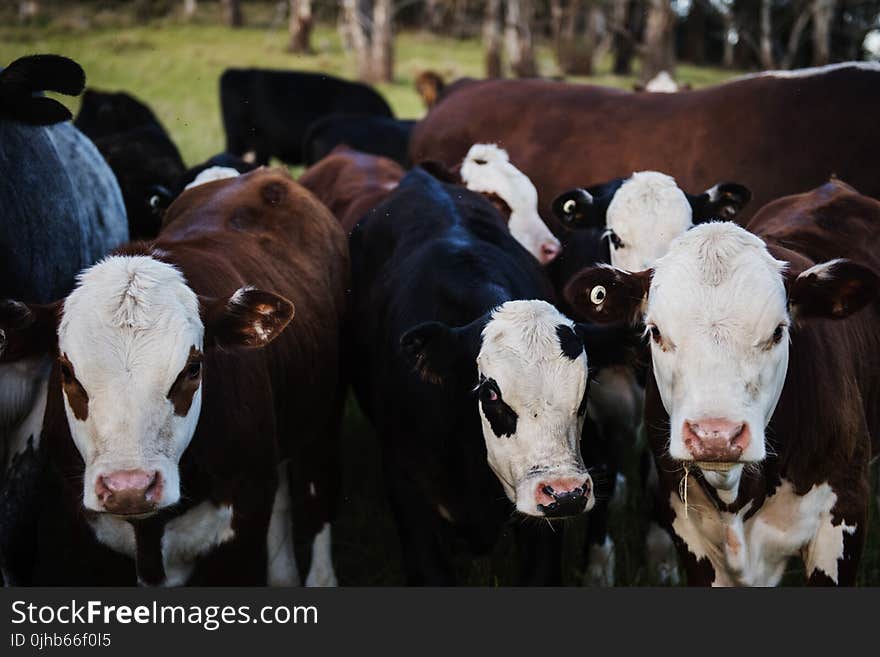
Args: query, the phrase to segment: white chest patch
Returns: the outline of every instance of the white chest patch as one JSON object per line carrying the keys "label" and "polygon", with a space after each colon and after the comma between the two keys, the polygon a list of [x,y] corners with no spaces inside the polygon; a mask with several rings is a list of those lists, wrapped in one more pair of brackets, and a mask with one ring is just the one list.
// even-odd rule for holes
{"label": "white chest patch", "polygon": [[[162,548],[163,562],[166,578],[162,586],[180,586],[186,583],[199,557],[206,554],[216,547],[234,538],[235,533],[231,526],[233,511],[231,505],[218,506],[206,501],[167,523],[162,538]],[[112,549],[134,559],[136,555],[135,533],[131,523],[112,516],[100,515],[90,523],[98,540]]]}
{"label": "white chest patch", "polygon": [[844,533],[852,534],[857,527],[842,522],[838,525],[832,524],[831,511],[838,497],[827,483],[814,485],[806,495],[797,495],[791,482],[784,480],[774,494],[765,500],[763,506],[747,520],[742,520],[752,506],[750,502],[736,514],[719,511],[695,481],[690,477],[688,488],[688,506],[686,515],[684,504],[676,493],[670,493],[670,503],[675,514],[673,529],[697,560],[708,558],[715,571],[714,586],[775,586],[782,579],[789,558],[802,555],[808,576],[818,569],[838,583],[838,561],[844,554]]}

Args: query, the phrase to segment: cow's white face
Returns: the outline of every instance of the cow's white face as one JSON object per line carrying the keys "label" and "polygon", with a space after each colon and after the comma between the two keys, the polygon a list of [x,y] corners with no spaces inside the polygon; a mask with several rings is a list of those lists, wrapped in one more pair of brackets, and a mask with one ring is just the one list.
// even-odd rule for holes
{"label": "cow's white face", "polygon": [[474,144],[467,153],[461,167],[461,176],[469,190],[484,193],[495,194],[505,202],[511,211],[508,227],[512,236],[542,264],[551,262],[561,251],[561,244],[538,214],[538,196],[537,191],[530,179],[511,163],[506,151],[493,144]]}
{"label": "cow's white face", "polygon": [[494,310],[482,333],[482,342],[477,359],[479,375],[478,402],[489,465],[501,482],[508,497],[520,512],[536,516],[556,516],[572,515],[593,508],[592,481],[584,466],[580,450],[580,441],[585,412],[588,375],[586,352],[572,322],[551,305],[542,301],[510,301]]}
{"label": "cow's white face", "polygon": [[[677,460],[726,464],[761,461],[766,453],[764,432],[776,406],[785,380],[789,350],[789,317],[782,271],[785,264],[772,258],[762,240],[732,223],[709,223],[693,228],[674,242],[668,254],[656,262],[644,319],[650,338],[654,374],[664,405],[670,417],[670,455]],[[727,470],[727,464],[705,468]]]}
{"label": "cow's white face", "polygon": [[626,271],[641,271],[652,267],[655,261],[667,253],[672,241],[692,226],[692,208],[686,196],[672,177],[658,172],[647,171],[635,173],[620,186],[607,208],[606,225],[609,232],[611,265]]}
{"label": "cow's white face", "polygon": [[146,256],[109,257],[81,274],[76,288],[67,298],[59,331],[59,348],[65,404],[71,435],[85,463],[83,501],[86,509],[138,516],[175,503],[180,499],[179,462],[195,431],[201,407],[201,370],[204,334],[197,297],[176,268]]}

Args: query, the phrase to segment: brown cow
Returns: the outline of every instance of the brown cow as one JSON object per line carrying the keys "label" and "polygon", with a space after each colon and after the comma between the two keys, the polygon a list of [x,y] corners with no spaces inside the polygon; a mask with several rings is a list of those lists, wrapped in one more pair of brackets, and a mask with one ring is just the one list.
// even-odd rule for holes
{"label": "brown cow", "polygon": [[348,234],[356,224],[368,211],[377,206],[395,189],[405,172],[399,164],[387,158],[360,152],[342,144],[333,149],[329,155],[305,171],[299,179],[299,183],[309,190],[331,210]]}
{"label": "brown cow", "polygon": [[869,502],[869,463],[880,447],[880,277],[880,203],[835,180],[806,194],[787,197],[763,207],[746,229],[725,221],[700,225],[683,234],[652,270],[632,274],[606,266],[584,270],[568,285],[567,297],[581,312],[598,321],[635,319],[647,326],[653,365],[646,393],[645,424],[661,480],[666,517],[692,585],[777,585],[791,557],[802,557],[809,584],[854,584],[866,532]]}
{"label": "brown cow", "polygon": [[[238,177],[211,182],[184,192],[171,206],[156,242],[130,244],[82,273],[75,290],[48,308],[7,301],[0,308],[0,324],[8,338],[3,360],[38,350],[55,352],[41,447],[56,474],[56,489],[42,505],[40,552],[32,581],[42,584],[291,584],[300,581],[295,561],[308,573],[306,584],[334,584],[329,535],[337,491],[337,435],[344,395],[340,380],[340,332],[349,274],[346,235],[322,204],[282,172],[262,169]],[[52,527],[64,540],[48,540]]]}
{"label": "brown cow", "polygon": [[[534,80],[461,81],[449,87],[442,98],[414,130],[410,144],[411,161],[436,160],[451,165],[459,162],[473,143],[486,142],[499,144],[538,188],[541,215],[548,218],[551,200],[568,189],[611,179],[636,171],[655,170],[672,175],[683,189],[707,189],[718,180],[735,180],[752,190],[755,208],[781,196],[816,187],[835,173],[870,196],[880,197],[880,177],[875,175],[880,136],[874,117],[880,114],[880,65],[861,63],[784,73],[762,74],[687,93],[669,94],[639,94],[601,87]],[[746,210],[737,220],[746,222],[754,212]],[[558,235],[561,226],[551,226]]]}

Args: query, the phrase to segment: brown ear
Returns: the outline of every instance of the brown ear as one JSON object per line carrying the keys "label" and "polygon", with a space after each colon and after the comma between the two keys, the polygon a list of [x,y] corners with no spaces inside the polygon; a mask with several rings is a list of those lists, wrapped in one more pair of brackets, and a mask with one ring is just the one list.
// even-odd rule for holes
{"label": "brown ear", "polygon": [[202,316],[205,327],[205,345],[215,345],[228,348],[233,347],[258,348],[266,346],[282,332],[294,316],[294,306],[290,301],[278,295],[249,287],[244,287],[235,292],[228,300],[220,299],[200,299]]}
{"label": "brown ear", "polygon": [[7,299],[0,301],[0,362],[10,362],[51,353],[57,350],[57,329],[62,305],[61,301],[43,305],[29,304]]}
{"label": "brown ear", "polygon": [[606,266],[595,266],[583,270],[574,276],[565,287],[564,296],[579,318],[602,324],[618,322],[628,324],[638,324],[641,320],[641,315],[648,293],[653,270],[632,273]]}
{"label": "brown ear", "polygon": [[880,287],[880,277],[869,268],[845,259],[838,259],[815,265],[804,271],[792,280],[787,281],[790,310],[795,319],[819,318],[842,319],[856,312],[878,298]]}

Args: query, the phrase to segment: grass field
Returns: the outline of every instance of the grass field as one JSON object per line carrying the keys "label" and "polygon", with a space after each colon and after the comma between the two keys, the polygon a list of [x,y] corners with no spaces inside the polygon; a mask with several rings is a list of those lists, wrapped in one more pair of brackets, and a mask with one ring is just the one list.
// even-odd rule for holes
{"label": "grass field", "polygon": [[[273,15],[274,4],[245,7],[249,26],[235,31],[221,26],[213,4],[202,4],[197,22],[184,24],[176,15],[136,25],[131,15],[112,13],[88,14],[71,3],[63,12],[30,26],[18,26],[9,10],[0,7],[0,66],[24,54],[47,52],[63,54],[76,59],[86,70],[89,85],[104,90],[126,90],[149,104],[166,126],[189,166],[225,149],[218,97],[218,78],[224,69],[233,65],[321,71],[345,77],[354,75],[354,61],[343,49],[337,32],[332,25],[319,25],[314,34],[315,54],[304,57],[285,53],[287,36],[284,22]],[[381,470],[375,437],[353,401],[349,401],[344,426],[344,492],[334,536],[335,559],[341,584],[381,585],[404,584],[396,534],[382,489]],[[396,38],[396,80],[378,87],[401,118],[419,118],[425,111],[411,84],[415,75],[428,68],[438,71],[449,80],[466,75],[482,75],[481,43],[421,33],[402,33]],[[612,518],[612,531],[617,547],[616,580],[623,585],[647,585],[653,582],[643,565],[641,536],[646,520],[644,499],[636,486],[631,486],[623,511]],[[513,582],[514,547],[508,535],[489,558],[461,559],[457,565],[462,582],[490,586]],[[573,521],[566,525],[566,584],[580,584],[582,577],[580,552],[583,539],[583,522]],[[876,507],[872,505],[874,527],[861,573],[863,582],[880,583],[880,559]],[[681,65],[677,73],[680,80],[698,87],[722,81],[736,72]],[[629,88],[635,79],[608,75],[609,62],[605,62],[595,77],[585,81]],[[558,74],[548,45],[538,46],[540,72],[545,75]],[[785,581],[795,583],[799,572],[796,565]],[[635,456],[626,469],[633,475],[638,470]],[[78,100],[61,98],[75,113]]]}

